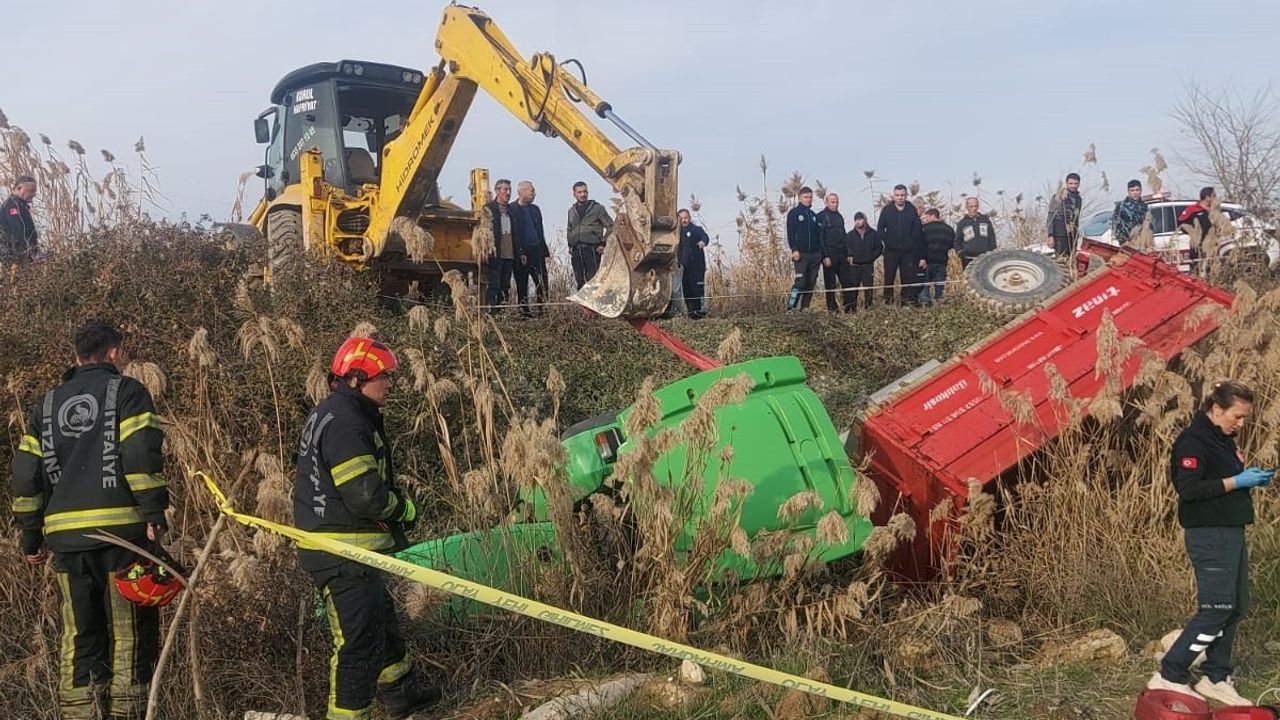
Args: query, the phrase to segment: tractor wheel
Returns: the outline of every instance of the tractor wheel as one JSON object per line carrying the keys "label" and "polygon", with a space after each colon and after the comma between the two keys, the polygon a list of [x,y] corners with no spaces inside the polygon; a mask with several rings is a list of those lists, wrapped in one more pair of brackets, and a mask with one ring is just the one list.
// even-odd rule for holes
{"label": "tractor wheel", "polygon": [[302,234],[301,212],[293,209],[283,209],[272,212],[267,219],[267,242],[268,266],[272,275],[280,274],[297,267],[302,257],[304,246]]}
{"label": "tractor wheel", "polygon": [[1066,284],[1066,273],[1053,257],[1021,249],[998,249],[984,254],[974,259],[966,270],[966,292],[972,300],[992,313],[1001,316],[1017,315],[1033,308],[1054,295]]}

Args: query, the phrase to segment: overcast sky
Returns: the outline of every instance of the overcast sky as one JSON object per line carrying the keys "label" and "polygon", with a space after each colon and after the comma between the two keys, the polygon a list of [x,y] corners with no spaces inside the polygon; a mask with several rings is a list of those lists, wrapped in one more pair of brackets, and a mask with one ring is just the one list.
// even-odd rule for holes
{"label": "overcast sky", "polygon": [[[592,87],[654,144],[682,152],[681,196],[698,195],[708,230],[734,245],[735,187],[760,188],[759,156],[768,156],[771,188],[796,169],[843,194],[846,215],[871,205],[862,171],[872,169],[888,184],[919,180],[924,187],[964,193],[976,171],[983,179],[983,191],[1035,192],[1079,165],[1084,148],[1096,143],[1099,165],[1084,172],[1087,186],[1106,170],[1116,196],[1158,145],[1173,163],[1178,130],[1168,116],[1183,80],[1233,84],[1251,91],[1269,81],[1277,65],[1275,44],[1280,36],[1280,3],[1270,0],[1213,3],[1172,1],[1140,4],[1103,0],[1068,2],[895,2],[801,3],[740,1],[552,2],[493,0],[483,6],[525,55],[541,50],[584,61]],[[14,124],[49,135],[63,148],[68,138],[124,156],[142,134],[173,215],[227,217],[240,173],[262,162],[263,148],[253,142],[251,120],[268,105],[268,91],[283,74],[306,63],[352,58],[427,68],[436,63],[433,42],[442,2],[291,3],[238,0],[193,3],[151,0],[35,3],[12,0],[2,15],[7,72],[0,84],[0,106]],[[478,95],[441,179],[444,192],[464,199],[470,167],[488,167],[495,177],[532,178],[550,225],[559,231],[573,180],[586,179],[600,199],[606,188],[562,142],[534,135],[482,93]],[[1191,180],[1174,178],[1188,192]]]}

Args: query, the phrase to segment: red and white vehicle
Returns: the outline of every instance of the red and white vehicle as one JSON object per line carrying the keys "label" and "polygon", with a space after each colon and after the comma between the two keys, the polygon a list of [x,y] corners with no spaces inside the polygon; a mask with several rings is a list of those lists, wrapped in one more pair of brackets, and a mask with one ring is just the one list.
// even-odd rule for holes
{"label": "red and white vehicle", "polygon": [[[1218,256],[1238,262],[1265,264],[1266,268],[1273,270],[1280,268],[1280,244],[1277,240],[1275,226],[1263,222],[1236,203],[1224,202],[1220,207],[1236,230],[1231,237],[1219,239]],[[1148,204],[1153,240],[1151,252],[1167,262],[1176,264],[1184,272],[1190,272],[1190,237],[1178,229],[1178,220],[1185,209],[1197,201],[1186,199],[1175,199],[1168,191],[1144,196]],[[1115,246],[1111,221],[1114,208],[1091,214],[1081,222],[1081,233],[1084,238]],[[1052,252],[1052,247],[1040,250]]]}

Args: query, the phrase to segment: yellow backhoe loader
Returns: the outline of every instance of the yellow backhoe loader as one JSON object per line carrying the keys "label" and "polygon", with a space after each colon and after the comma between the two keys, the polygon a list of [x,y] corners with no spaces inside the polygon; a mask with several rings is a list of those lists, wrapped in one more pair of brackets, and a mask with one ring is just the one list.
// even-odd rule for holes
{"label": "yellow backhoe loader", "polygon": [[[249,220],[268,241],[267,277],[298,261],[305,252],[329,253],[358,269],[373,269],[404,279],[435,282],[449,269],[461,270],[479,284],[485,282],[484,263],[490,248],[472,238],[488,193],[488,171],[472,170],[470,210],[440,200],[437,179],[478,88],[483,90],[530,129],[565,142],[621,197],[621,206],[596,277],[570,298],[606,317],[651,318],[664,313],[670,294],[670,273],[675,264],[678,151],[658,149],[614,114],[611,106],[547,52],[525,59],[487,15],[475,8],[452,5],[445,10],[436,38],[439,64],[427,72],[384,64],[349,60],[305,66],[284,76],[270,93],[271,105],[254,122],[256,139],[267,146],[265,163],[257,171],[267,187]],[[638,146],[620,150],[580,106],[617,127]]]}

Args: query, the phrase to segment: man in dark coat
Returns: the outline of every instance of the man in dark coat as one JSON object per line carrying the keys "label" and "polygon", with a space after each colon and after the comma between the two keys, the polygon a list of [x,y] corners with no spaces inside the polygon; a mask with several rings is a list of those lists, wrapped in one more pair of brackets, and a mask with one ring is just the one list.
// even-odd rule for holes
{"label": "man in dark coat", "polygon": [[856,309],[856,296],[858,287],[866,288],[863,292],[864,308],[870,308],[874,298],[874,267],[876,260],[883,254],[884,246],[875,230],[870,227],[865,214],[860,211],[855,213],[853,228],[846,234],[846,259],[849,276],[846,284],[845,309],[849,313]]}
{"label": "man in dark coat", "polygon": [[516,238],[515,225],[518,221],[510,203],[511,195],[511,182],[507,179],[499,179],[494,185],[494,199],[484,206],[484,216],[491,222],[494,241],[494,253],[487,261],[486,305],[490,314],[500,310],[506,304],[514,266]]}
{"label": "man in dark coat", "polygon": [[931,208],[926,211],[923,232],[925,240],[925,285],[920,296],[921,305],[931,305],[933,301],[942,299],[946,280],[949,258],[954,246],[955,230],[941,219],[940,212],[935,208]]}
{"label": "man in dark coat", "polygon": [[839,210],[839,196],[835,193],[828,193],[825,197],[825,208],[815,215],[822,245],[822,259],[824,292],[828,312],[837,312],[839,308],[836,295],[837,287],[844,286],[844,281],[848,276],[845,243],[846,228],[844,219]]}
{"label": "man in dark coat", "polygon": [[900,304],[914,303],[920,294],[920,278],[921,264],[924,260],[924,240],[921,220],[915,206],[907,200],[907,187],[899,183],[893,190],[893,201],[882,209],[878,219],[876,231],[884,247],[884,297],[886,304],[894,301],[894,283],[896,277],[902,286]]}
{"label": "man in dark coat", "polygon": [[1082,198],[1079,192],[1080,176],[1074,172],[1067,175],[1063,187],[1051,199],[1046,223],[1049,243],[1054,247],[1056,255],[1060,258],[1068,258],[1074,255],[1079,239]]}
{"label": "man in dark coat", "polygon": [[10,197],[0,207],[0,254],[5,260],[18,261],[30,259],[36,254],[38,237],[32,216],[30,205],[36,193],[36,181],[32,176],[22,175],[17,178]]}
{"label": "man in dark coat", "polygon": [[707,316],[704,303],[706,263],[705,250],[709,243],[709,237],[703,228],[692,223],[689,209],[680,209],[677,215],[680,226],[680,236],[678,248],[679,263],[683,269],[682,278],[682,286],[684,300],[690,318],[699,319]]}

